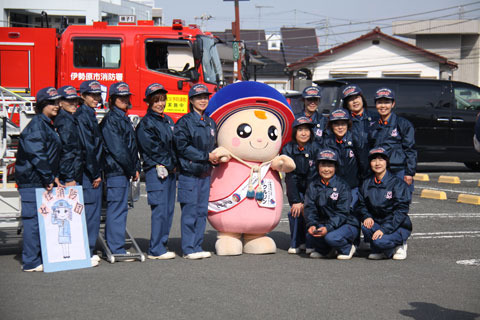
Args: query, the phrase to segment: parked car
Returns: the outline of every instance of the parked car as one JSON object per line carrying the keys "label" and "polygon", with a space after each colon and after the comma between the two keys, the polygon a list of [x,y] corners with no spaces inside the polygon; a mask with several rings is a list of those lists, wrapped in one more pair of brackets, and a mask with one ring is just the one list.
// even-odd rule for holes
{"label": "parked car", "polygon": [[363,91],[369,108],[374,110],[374,94],[376,90],[383,86],[393,89],[396,94],[396,103],[394,112],[412,122],[415,129],[415,136],[419,162],[437,162],[442,161],[463,162],[469,169],[480,170],[480,154],[475,152],[472,139],[476,117],[480,110],[480,88],[471,84],[456,81],[404,78],[342,78],[317,81],[313,81],[322,88],[322,99],[318,111],[325,115],[335,108],[342,106],[341,93],[344,86],[353,83],[359,85]]}

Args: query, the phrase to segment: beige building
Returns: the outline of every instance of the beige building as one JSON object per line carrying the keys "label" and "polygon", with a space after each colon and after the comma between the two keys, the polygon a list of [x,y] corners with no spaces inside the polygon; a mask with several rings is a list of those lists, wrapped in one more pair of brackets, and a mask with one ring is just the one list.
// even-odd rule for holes
{"label": "beige building", "polygon": [[399,36],[406,37],[414,40],[416,46],[434,52],[451,60],[458,64],[458,69],[453,74],[453,80],[464,81],[475,85],[480,86],[480,20],[427,20],[423,21],[398,21],[393,23],[393,34]]}

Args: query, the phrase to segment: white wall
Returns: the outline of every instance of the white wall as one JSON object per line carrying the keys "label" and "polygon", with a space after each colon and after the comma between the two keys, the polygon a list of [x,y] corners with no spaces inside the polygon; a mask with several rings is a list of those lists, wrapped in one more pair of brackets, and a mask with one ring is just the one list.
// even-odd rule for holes
{"label": "white wall", "polygon": [[411,52],[400,47],[394,46],[386,41],[380,40],[379,45],[373,45],[370,39],[360,43],[337,54],[330,55],[315,63],[314,69],[313,80],[317,80],[331,78],[336,74],[352,75],[356,73],[360,76],[375,77],[381,77],[387,74],[397,74],[402,75],[417,74],[421,77],[428,78],[439,78],[439,63],[431,60],[428,58]]}

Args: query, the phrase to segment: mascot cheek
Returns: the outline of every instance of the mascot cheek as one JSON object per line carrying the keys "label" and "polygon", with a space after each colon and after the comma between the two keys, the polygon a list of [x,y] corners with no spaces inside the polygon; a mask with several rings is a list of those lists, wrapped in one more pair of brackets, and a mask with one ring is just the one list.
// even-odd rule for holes
{"label": "mascot cheek", "polygon": [[240,139],[238,137],[234,137],[233,139],[232,137],[231,145],[234,147],[239,147],[241,143]]}

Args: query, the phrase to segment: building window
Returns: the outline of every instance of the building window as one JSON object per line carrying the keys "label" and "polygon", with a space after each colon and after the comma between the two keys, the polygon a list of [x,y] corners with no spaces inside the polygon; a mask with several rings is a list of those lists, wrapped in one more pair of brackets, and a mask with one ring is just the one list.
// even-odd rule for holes
{"label": "building window", "polygon": [[119,68],[121,61],[121,39],[93,39],[74,39],[74,66],[78,68],[90,68],[113,69]]}

